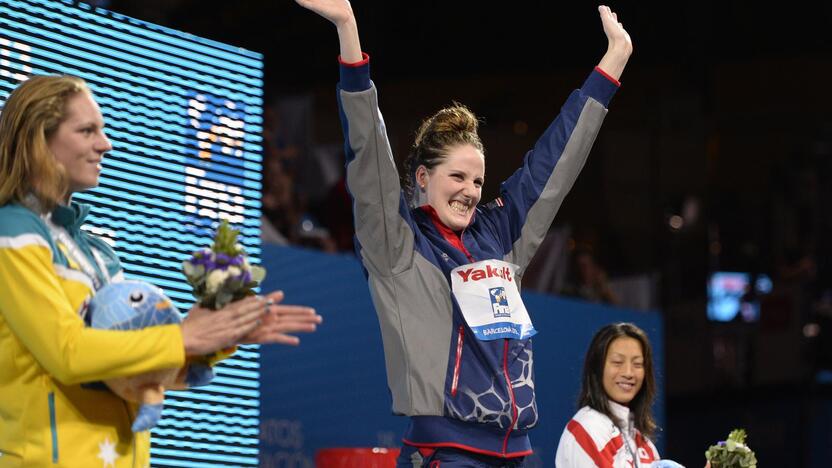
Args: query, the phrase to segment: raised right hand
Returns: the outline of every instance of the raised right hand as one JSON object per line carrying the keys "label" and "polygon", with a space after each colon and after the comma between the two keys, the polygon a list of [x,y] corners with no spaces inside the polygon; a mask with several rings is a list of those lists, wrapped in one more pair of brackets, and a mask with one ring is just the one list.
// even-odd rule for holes
{"label": "raised right hand", "polygon": [[357,25],[350,2],[347,0],[295,0],[299,5],[312,11],[332,22],[336,26],[338,34],[340,47],[340,55],[342,60],[347,63],[355,63],[359,62],[363,59]]}

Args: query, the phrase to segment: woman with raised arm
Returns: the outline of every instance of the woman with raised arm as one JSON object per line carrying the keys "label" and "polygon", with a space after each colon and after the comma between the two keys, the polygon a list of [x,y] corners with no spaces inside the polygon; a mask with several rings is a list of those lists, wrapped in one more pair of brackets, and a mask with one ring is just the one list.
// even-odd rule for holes
{"label": "woman with raised arm", "polygon": [[395,413],[411,417],[398,464],[404,466],[520,466],[532,449],[526,432],[538,422],[533,379],[532,335],[536,333],[520,296],[517,283],[548,230],[559,207],[584,164],[632,50],[631,40],[613,12],[603,5],[598,9],[608,41],[608,50],[581,87],[570,95],[558,116],[526,156],[520,169],[502,183],[499,198],[478,206],[485,175],[484,149],[477,132],[477,119],[468,108],[458,105],[443,109],[424,121],[417,134],[404,176],[406,189],[402,190],[378,105],[377,93],[369,74],[369,56],[361,51],[357,24],[348,0],[297,0],[299,4],[330,20],[337,28],[341,50],[338,96],[345,139],[348,187],[353,197],[358,256],[363,263],[382,332],[388,379]]}
{"label": "woman with raised arm", "polygon": [[105,134],[103,117],[85,81],[73,76],[35,76],[20,84],[9,96],[0,115],[0,351],[0,467],[93,467],[133,468],[150,466],[150,432],[131,432],[138,405],[123,400],[106,388],[86,384],[158,370],[183,368],[187,357],[200,357],[239,343],[272,343],[297,344],[297,338],[286,333],[314,331],[321,318],[308,307],[275,305],[283,299],[283,292],[243,299],[215,312],[195,307],[181,324],[163,325],[132,331],[116,331],[89,328],[83,318],[90,299],[101,287],[122,277],[120,261],[107,243],[81,228],[91,207],[72,201],[73,193],[97,186],[103,157],[113,148]]}

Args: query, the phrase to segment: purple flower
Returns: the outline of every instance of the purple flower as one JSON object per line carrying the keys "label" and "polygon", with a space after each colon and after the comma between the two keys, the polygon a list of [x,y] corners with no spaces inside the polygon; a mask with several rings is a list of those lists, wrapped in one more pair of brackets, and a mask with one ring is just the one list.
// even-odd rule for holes
{"label": "purple flower", "polygon": [[232,266],[242,266],[246,260],[243,255],[232,256],[227,254],[219,253],[215,253],[212,260],[205,258],[201,259],[198,263],[205,265],[207,271],[216,269],[225,270]]}
{"label": "purple flower", "polygon": [[221,253],[216,253],[215,256],[215,260],[217,264],[222,266],[226,266],[230,263],[231,259],[229,255]]}
{"label": "purple flower", "polygon": [[211,262],[211,251],[207,249],[203,249],[203,250],[195,252],[191,259],[188,261],[193,265],[205,265]]}
{"label": "purple flower", "polygon": [[246,270],[245,269],[241,275],[241,281],[244,285],[250,282],[251,280],[251,275],[250,271]]}
{"label": "purple flower", "polygon": [[206,256],[194,261],[190,261],[194,265],[203,265],[206,271],[211,271],[216,269],[217,265],[210,257]]}

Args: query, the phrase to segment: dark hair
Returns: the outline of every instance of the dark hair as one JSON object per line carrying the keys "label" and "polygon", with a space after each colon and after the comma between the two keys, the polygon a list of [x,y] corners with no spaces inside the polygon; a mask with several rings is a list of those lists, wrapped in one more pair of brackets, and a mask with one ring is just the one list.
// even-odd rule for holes
{"label": "dark hair", "polygon": [[584,362],[581,390],[578,401],[578,407],[588,406],[606,415],[615,421],[609,406],[609,397],[603,388],[603,376],[608,348],[616,338],[627,337],[637,340],[641,345],[644,361],[644,378],[643,383],[639,391],[628,406],[634,417],[635,426],[645,437],[652,437],[657,427],[652,414],[652,406],[656,392],[653,365],[652,350],[646,333],[634,324],[628,323],[617,323],[604,326],[595,334],[588,348]]}
{"label": "dark hair", "polygon": [[415,174],[418,167],[423,165],[429,170],[442,163],[447,156],[447,150],[455,145],[470,144],[484,154],[483,146],[477,132],[479,122],[473,112],[465,106],[454,102],[450,107],[443,108],[423,122],[417,131],[414,144],[405,162],[405,171],[403,183],[407,200],[413,203],[415,191]]}

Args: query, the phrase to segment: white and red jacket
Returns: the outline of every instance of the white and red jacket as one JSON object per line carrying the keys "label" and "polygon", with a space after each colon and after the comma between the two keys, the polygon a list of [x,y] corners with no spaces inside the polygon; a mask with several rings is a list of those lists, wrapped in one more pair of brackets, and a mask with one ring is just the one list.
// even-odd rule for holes
{"label": "white and red jacket", "polygon": [[[587,406],[580,409],[569,422],[562,434],[557,451],[555,464],[557,468],[625,468],[648,467],[660,458],[656,447],[635,428],[629,409],[610,400],[610,409],[621,425],[626,421],[626,427],[622,429],[606,415]],[[635,455],[638,459],[637,463],[632,459]]]}

